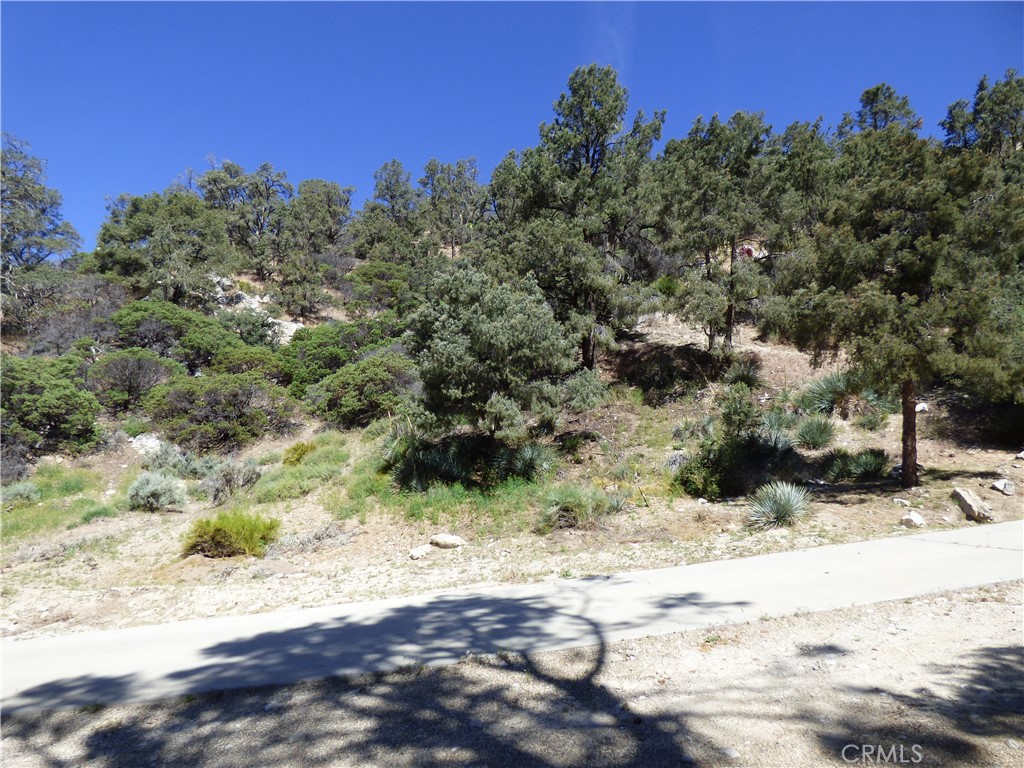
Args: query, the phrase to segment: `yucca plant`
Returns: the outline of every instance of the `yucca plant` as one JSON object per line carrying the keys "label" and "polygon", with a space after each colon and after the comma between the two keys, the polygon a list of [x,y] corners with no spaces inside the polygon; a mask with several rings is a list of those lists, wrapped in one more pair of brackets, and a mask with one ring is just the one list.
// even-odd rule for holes
{"label": "yucca plant", "polygon": [[817,449],[827,447],[835,437],[836,431],[835,425],[831,418],[822,414],[812,414],[804,419],[798,426],[796,432],[796,442],[804,448]]}
{"label": "yucca plant", "polygon": [[790,526],[807,514],[809,495],[807,490],[787,482],[775,481],[759,488],[750,498],[750,509],[747,519],[747,526],[759,530],[765,530],[777,527]]}
{"label": "yucca plant", "polygon": [[723,376],[723,381],[730,385],[742,383],[747,385],[751,389],[757,389],[763,386],[763,380],[761,376],[761,369],[762,365],[760,359],[755,356],[746,356],[734,361]]}
{"label": "yucca plant", "polygon": [[822,475],[825,480],[830,483],[835,483],[850,476],[850,464],[853,457],[848,450],[842,448],[838,448],[830,451],[825,455],[822,466]]}
{"label": "yucca plant", "polygon": [[849,475],[856,480],[870,480],[884,477],[890,461],[889,457],[883,449],[875,448],[870,448],[858,452],[851,459],[849,463]]}
{"label": "yucca plant", "polygon": [[804,409],[813,413],[832,414],[841,409],[843,403],[856,389],[851,376],[847,373],[840,372],[829,374],[810,383],[801,395],[800,402]]}
{"label": "yucca plant", "polygon": [[495,474],[499,480],[503,480],[514,477],[533,480],[545,474],[552,466],[554,459],[552,452],[542,445],[535,443],[526,443],[516,447],[504,447],[499,450],[494,463]]}

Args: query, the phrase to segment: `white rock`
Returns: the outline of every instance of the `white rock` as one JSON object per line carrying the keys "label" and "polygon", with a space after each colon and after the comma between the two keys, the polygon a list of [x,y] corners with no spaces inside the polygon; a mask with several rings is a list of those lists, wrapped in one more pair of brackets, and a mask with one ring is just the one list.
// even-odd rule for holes
{"label": "white rock", "polygon": [[967,518],[979,522],[992,522],[994,518],[991,513],[991,510],[972,490],[956,487],[952,493],[952,497],[957,503]]}
{"label": "white rock", "polygon": [[915,405],[915,411],[918,413],[929,412],[929,407],[926,403],[922,402]]}
{"label": "white rock", "polygon": [[158,435],[151,433],[142,433],[128,441],[136,451],[146,456],[159,452],[163,444],[163,442]]}
{"label": "white rock", "polygon": [[721,750],[721,753],[727,758],[731,760],[738,760],[741,756],[739,752],[735,748],[728,747]]}
{"label": "white rock", "polygon": [[698,498],[696,502],[700,505],[706,505],[710,503],[707,499],[703,498]]}
{"label": "white rock", "polygon": [[900,506],[909,507],[910,505],[910,501],[900,498],[893,499],[895,504]]}
{"label": "white rock", "polygon": [[1016,458],[1019,459],[1024,459],[1024,451],[1022,451],[1016,455]]}
{"label": "white rock", "polygon": [[1007,496],[1012,496],[1015,492],[1015,486],[1012,481],[1004,478],[993,482],[991,488]]}
{"label": "white rock", "polygon": [[416,560],[420,559],[430,552],[431,548],[429,544],[423,545],[414,548],[409,551],[409,556],[412,560]]}
{"label": "white rock", "polygon": [[910,528],[919,528],[925,526],[925,520],[918,512],[914,511],[904,516],[901,520],[901,524],[905,527]]}
{"label": "white rock", "polygon": [[302,323],[284,321],[271,318],[271,322],[278,328],[280,343],[285,344],[290,342],[296,331],[305,327]]}
{"label": "white rock", "polygon": [[436,547],[447,549],[462,547],[467,545],[466,541],[460,537],[450,534],[436,534],[430,538],[430,544]]}

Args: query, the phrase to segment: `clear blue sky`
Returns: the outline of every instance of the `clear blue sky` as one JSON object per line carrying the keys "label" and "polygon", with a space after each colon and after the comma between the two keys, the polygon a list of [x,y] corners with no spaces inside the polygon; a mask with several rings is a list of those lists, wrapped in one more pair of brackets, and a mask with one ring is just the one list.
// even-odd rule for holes
{"label": "clear blue sky", "polygon": [[778,131],[794,121],[823,117],[830,126],[856,107],[861,91],[884,80],[908,97],[932,135],[951,101],[971,97],[982,74],[999,79],[1008,68],[1024,69],[1024,3],[242,3],[2,3],[2,129],[30,142],[33,154],[48,160],[48,183],[63,193],[65,217],[79,229],[89,250],[104,217],[107,198],[163,190],[188,168],[205,170],[208,156],[232,160],[251,170],[264,161],[286,171],[292,183],[321,177],[356,187],[358,204],[373,190],[372,171],[396,157],[418,178],[425,162],[476,156],[485,179],[507,151],[532,146],[574,67],[594,62],[613,65],[630,93],[630,109],[667,110],[666,138],[684,136],[696,115],[729,115],[738,110],[763,111]]}

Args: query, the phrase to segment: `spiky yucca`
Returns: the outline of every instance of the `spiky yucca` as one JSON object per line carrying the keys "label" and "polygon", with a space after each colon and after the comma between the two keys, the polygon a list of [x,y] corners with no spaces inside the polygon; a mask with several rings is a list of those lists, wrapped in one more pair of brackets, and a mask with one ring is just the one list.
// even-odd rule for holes
{"label": "spiky yucca", "polygon": [[809,495],[806,489],[781,481],[775,481],[759,488],[750,498],[750,509],[747,519],[747,525],[753,529],[764,530],[784,526],[791,526],[798,520],[807,514]]}
{"label": "spiky yucca", "polygon": [[822,414],[812,414],[804,419],[796,429],[796,440],[803,447],[811,449],[820,449],[828,446],[835,437],[836,431],[834,422],[829,417]]}

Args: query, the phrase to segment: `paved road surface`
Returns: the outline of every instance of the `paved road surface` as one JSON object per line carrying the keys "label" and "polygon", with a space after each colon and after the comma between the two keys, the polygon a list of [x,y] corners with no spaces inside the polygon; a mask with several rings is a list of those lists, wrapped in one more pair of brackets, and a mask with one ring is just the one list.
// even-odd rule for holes
{"label": "paved road surface", "polygon": [[822,611],[1024,578],[1024,521],[1012,522],[662,569],[539,584],[471,590],[452,593],[66,635],[53,638],[2,641],[2,704],[5,712],[157,700],[184,694],[390,670],[403,665],[452,663],[466,655],[509,650],[526,653],[602,643],[803,612]]}

